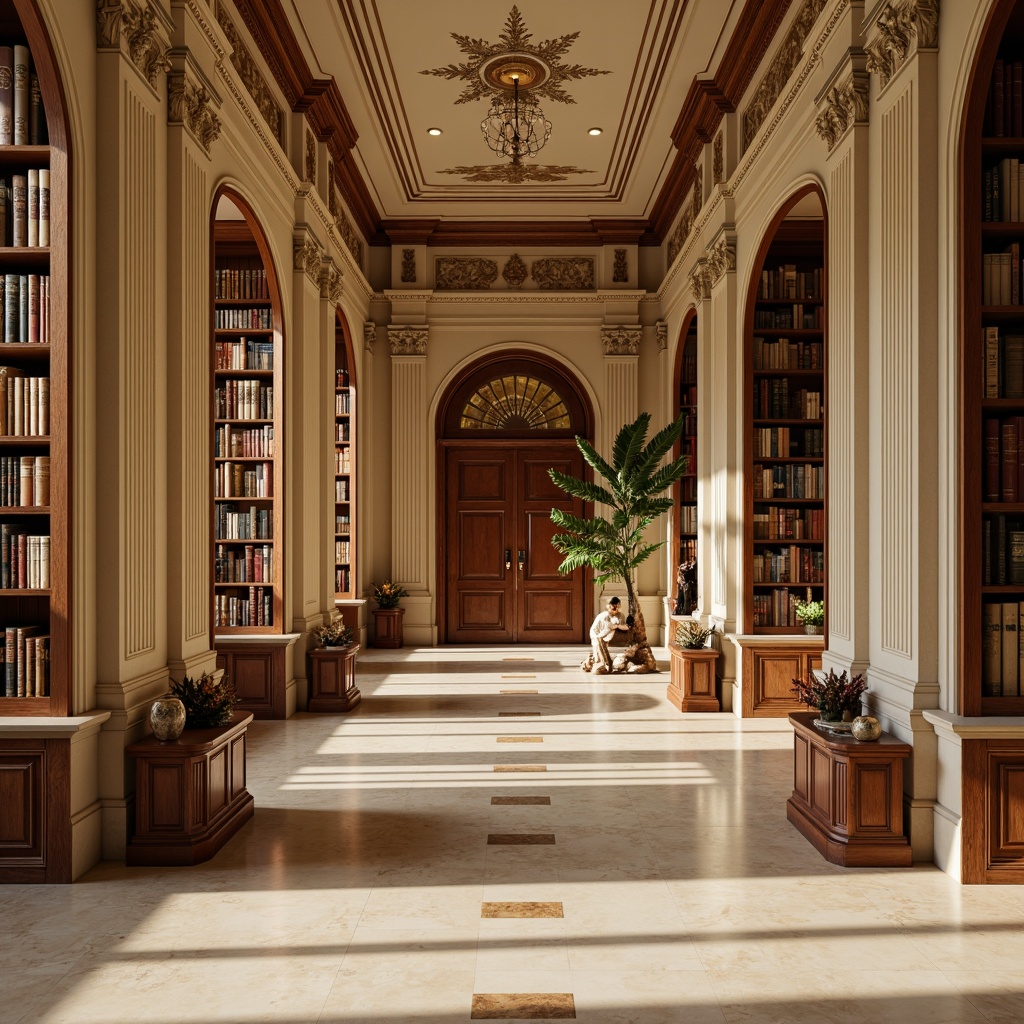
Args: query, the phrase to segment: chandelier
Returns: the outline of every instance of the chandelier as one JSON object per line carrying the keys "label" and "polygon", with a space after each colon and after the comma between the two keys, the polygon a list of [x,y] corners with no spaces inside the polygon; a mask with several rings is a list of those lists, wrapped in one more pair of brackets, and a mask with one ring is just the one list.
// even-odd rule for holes
{"label": "chandelier", "polygon": [[496,95],[480,127],[487,146],[499,156],[511,158],[516,164],[524,157],[535,157],[550,138],[552,127],[535,98],[528,93],[520,94],[520,74],[512,70],[509,75],[512,79],[512,92]]}

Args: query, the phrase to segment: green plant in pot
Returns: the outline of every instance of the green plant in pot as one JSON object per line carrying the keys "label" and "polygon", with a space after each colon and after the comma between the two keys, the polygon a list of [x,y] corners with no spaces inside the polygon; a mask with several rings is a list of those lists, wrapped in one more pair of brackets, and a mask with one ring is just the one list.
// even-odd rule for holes
{"label": "green plant in pot", "polygon": [[222,726],[228,723],[239,701],[233,685],[227,676],[205,673],[197,678],[185,677],[178,683],[172,682],[171,693],[183,703],[186,714],[186,728],[209,728]]}
{"label": "green plant in pot", "polygon": [[340,648],[349,646],[353,640],[354,634],[352,628],[344,623],[342,619],[337,619],[321,625],[311,631],[312,635],[316,637],[322,647],[327,648]]}
{"label": "green plant in pot", "polygon": [[675,633],[675,643],[683,648],[692,650],[705,648],[709,646],[709,640],[717,631],[713,625],[703,626],[696,620],[689,620],[678,623]]}
{"label": "green plant in pot", "polygon": [[806,680],[793,679],[793,689],[799,700],[818,711],[822,722],[835,723],[851,720],[860,712],[862,695],[868,686],[862,674],[858,674],[851,679],[845,670],[838,675],[831,669],[826,673],[811,673]]}
{"label": "green plant in pot", "polygon": [[795,614],[804,626],[807,634],[819,634],[823,633],[825,611],[824,600],[811,600],[797,604]]}

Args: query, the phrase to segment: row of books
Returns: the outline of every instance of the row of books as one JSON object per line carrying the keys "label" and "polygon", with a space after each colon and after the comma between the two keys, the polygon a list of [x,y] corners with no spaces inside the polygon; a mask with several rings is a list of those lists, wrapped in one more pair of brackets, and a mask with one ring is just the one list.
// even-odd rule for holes
{"label": "row of books", "polygon": [[753,472],[754,500],[778,498],[805,499],[824,499],[825,478],[824,467],[819,465],[799,464],[787,464],[761,468]]}
{"label": "row of books", "polygon": [[345,367],[341,367],[336,370],[336,388],[348,388],[350,381],[349,372]]}
{"label": "row of books", "polygon": [[0,237],[5,245],[17,247],[48,247],[50,243],[50,172],[48,168],[33,168],[22,174],[18,173],[11,175],[10,179],[0,177]]}
{"label": "row of books", "polygon": [[816,370],[824,368],[823,347],[822,342],[794,341],[787,338],[781,338],[769,340],[755,335],[753,339],[753,370]]}
{"label": "row of books", "polygon": [[770,506],[765,510],[756,511],[753,516],[753,537],[757,540],[807,540],[824,541],[825,514],[823,509],[799,509]]}
{"label": "row of books", "polygon": [[228,380],[215,389],[215,419],[257,420],[272,419],[274,406],[274,385],[266,385],[257,380]]}
{"label": "row of books", "polygon": [[21,369],[14,367],[0,367],[0,435],[11,436],[48,436],[50,427],[49,418],[49,388],[50,382],[48,377],[25,377]]}
{"label": "row of books", "polygon": [[335,543],[336,553],[336,563],[348,563],[350,560],[350,540],[338,540]]}
{"label": "row of books", "polygon": [[682,437],[688,439],[694,442],[692,446],[693,450],[691,454],[695,455],[695,443],[698,431],[698,424],[696,408],[692,408],[683,413],[683,428]]}
{"label": "row of books", "polygon": [[216,594],[214,604],[214,627],[252,627],[273,625],[273,595],[271,590],[250,586],[247,597],[233,596],[225,594]]}
{"label": "row of books", "polygon": [[340,392],[336,394],[336,415],[340,416],[350,414],[351,410],[351,399],[350,392]]}
{"label": "row of books", "polygon": [[243,337],[233,341],[219,341],[214,344],[214,366],[216,370],[273,370],[274,343],[270,341],[259,341]]}
{"label": "row of books", "polygon": [[1024,678],[1024,666],[1020,663],[1024,655],[1024,647],[1020,644],[1021,633],[1024,628],[1024,602],[1011,601],[1002,603],[988,602],[982,604],[982,694],[986,697],[1021,696],[1021,683]]}
{"label": "row of books", "polygon": [[229,545],[217,544],[215,551],[215,582],[219,584],[259,582],[272,583],[274,578],[273,555],[273,545],[256,545],[248,544],[242,549]]}
{"label": "row of books", "polygon": [[350,592],[350,588],[351,570],[346,567],[338,567],[335,573],[335,593],[345,593]]}
{"label": "row of books", "polygon": [[351,516],[346,512],[345,514],[336,514],[335,518],[336,524],[336,533],[341,534],[346,534],[349,532],[351,525]]}
{"label": "row of books", "polygon": [[983,254],[982,263],[982,302],[984,306],[1015,306],[1020,304],[1021,292],[1021,268],[1019,243],[1012,243],[1005,251]]}
{"label": "row of books", "polygon": [[983,500],[987,502],[1016,502],[1024,496],[1024,445],[1020,444],[1024,436],[1024,416],[986,417],[983,422]]}
{"label": "row of books", "polygon": [[696,505],[682,505],[680,509],[680,528],[683,533],[690,534],[696,533],[698,529],[698,511]]}
{"label": "row of books", "polygon": [[255,329],[268,330],[272,328],[272,310],[268,307],[241,307],[223,308],[215,310],[215,330],[234,330]]}
{"label": "row of books", "polygon": [[786,427],[756,427],[753,432],[754,457],[815,457],[824,455],[824,431],[820,428]]}
{"label": "row of books", "polygon": [[336,498],[336,502],[345,502],[350,500],[350,494],[349,479],[346,477],[342,477],[335,480]]}
{"label": "row of books", "polygon": [[251,463],[227,462],[216,464],[214,474],[215,497],[220,498],[246,497],[251,498],[269,498],[273,496],[273,462]]}
{"label": "row of books", "polygon": [[0,650],[4,696],[9,698],[50,696],[50,636],[42,632],[43,626],[9,626],[4,628],[4,643]]}
{"label": "row of books", "polygon": [[775,270],[764,269],[759,280],[757,298],[765,300],[813,300],[820,301],[822,297],[822,268],[817,267],[812,270],[798,270],[795,264],[783,264]]}
{"label": "row of books", "polygon": [[698,390],[696,385],[692,384],[683,384],[680,389],[679,400],[681,408],[689,407],[697,407],[697,398]]}
{"label": "row of books", "polygon": [[351,457],[349,447],[346,447],[335,450],[335,474],[349,474],[351,471]]}
{"label": "row of books", "polygon": [[350,440],[351,432],[351,428],[348,421],[336,423],[336,442],[343,443],[348,443]]}
{"label": "row of books", "polygon": [[29,47],[22,44],[0,45],[0,146],[17,145],[44,145],[48,143],[48,131],[38,75],[31,67],[31,53]]}
{"label": "row of books", "polygon": [[982,586],[1005,585],[1024,586],[1024,519],[1017,517],[1009,517],[1002,513],[995,515],[984,515],[982,522]]}
{"label": "row of books", "polygon": [[695,474],[695,467],[691,467],[691,472],[680,479],[680,497],[682,501],[697,501],[697,482]]}
{"label": "row of books", "polygon": [[50,343],[50,276],[37,274],[0,274],[0,308],[2,315],[0,326],[0,342],[7,344]]}
{"label": "row of books", "polygon": [[30,534],[27,528],[18,524],[2,523],[0,527],[0,589],[50,589],[50,537],[46,535]]}
{"label": "row of books", "polygon": [[820,330],[825,326],[825,306],[817,305],[807,307],[802,303],[794,303],[791,308],[754,309],[754,329],[787,329]]}
{"label": "row of books", "polygon": [[242,428],[221,424],[216,427],[214,437],[214,454],[216,458],[273,458],[275,454],[274,429],[272,425],[250,428]]}
{"label": "row of books", "polygon": [[[697,348],[696,344],[686,344],[683,351],[681,370],[681,380],[684,382],[695,382],[697,378]],[[692,385],[695,393],[697,387]],[[694,397],[693,402],[697,401]]]}
{"label": "row of books", "polygon": [[47,507],[50,503],[50,457],[45,455],[0,456],[0,507]]}
{"label": "row of books", "polygon": [[272,509],[257,509],[254,505],[243,511],[239,511],[233,504],[216,504],[215,539],[220,540],[273,540],[273,524]]}
{"label": "row of books", "polygon": [[801,388],[791,391],[789,379],[784,377],[762,378],[755,382],[754,395],[754,419],[801,419],[816,420],[821,419],[823,409],[820,391]]}
{"label": "row of books", "polygon": [[1002,335],[997,326],[984,326],[982,330],[984,389],[984,398],[1024,398],[1024,335]]}
{"label": "row of books", "polygon": [[1022,216],[1021,195],[1024,190],[1024,167],[1018,158],[1007,157],[994,166],[983,170],[983,191],[982,220],[986,222],[1019,222]]}
{"label": "row of books", "polygon": [[764,593],[754,593],[753,598],[753,614],[755,626],[772,627],[787,627],[800,625],[796,613],[797,606],[803,602],[803,591],[792,592],[785,587]]}
{"label": "row of books", "polygon": [[694,538],[680,538],[679,558],[681,562],[695,562],[697,559],[697,540]]}
{"label": "row of books", "polygon": [[752,561],[752,579],[754,583],[791,583],[814,584],[824,582],[824,551],[798,546],[792,546],[776,552],[764,551],[754,554]]}
{"label": "row of books", "polygon": [[252,299],[270,299],[266,269],[249,266],[230,266],[215,269],[215,299],[228,301]]}
{"label": "row of books", "polygon": [[1024,132],[1022,113],[1022,76],[1022,62],[997,59],[994,66],[990,95],[984,116],[983,131],[986,136],[1005,137],[1021,137]]}

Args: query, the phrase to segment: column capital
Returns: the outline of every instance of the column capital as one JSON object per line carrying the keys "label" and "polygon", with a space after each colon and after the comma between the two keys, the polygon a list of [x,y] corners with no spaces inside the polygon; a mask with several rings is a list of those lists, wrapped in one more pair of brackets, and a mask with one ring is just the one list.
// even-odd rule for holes
{"label": "column capital", "polygon": [[666,351],[668,344],[668,324],[664,321],[658,321],[655,326],[656,330],[656,339],[660,351]]}
{"label": "column capital", "polygon": [[321,263],[319,281],[321,298],[328,300],[333,304],[337,304],[341,296],[343,272],[341,268],[331,257],[324,255],[321,259]]}
{"label": "column capital", "polygon": [[321,268],[324,251],[305,225],[298,227],[293,236],[293,269],[297,272],[305,273],[313,285],[319,289],[321,285]]}
{"label": "column capital", "polygon": [[183,126],[209,157],[211,144],[220,136],[222,128],[221,120],[215,111],[221,104],[221,99],[186,49],[172,53],[170,70],[168,76],[168,124]]}
{"label": "column capital", "polygon": [[939,0],[884,0],[877,4],[865,20],[865,34],[868,40],[865,49],[867,55],[866,70],[879,76],[880,87],[884,88],[913,52],[938,48]]}
{"label": "column capital", "polygon": [[867,57],[862,53],[849,55],[836,69],[825,86],[815,99],[818,115],[815,121],[816,132],[825,142],[830,153],[853,126],[867,124],[869,116],[869,94],[870,76],[865,67]]}
{"label": "column capital", "polygon": [[425,356],[427,352],[427,346],[429,334],[429,328],[425,326],[393,325],[388,325],[388,338],[391,356]]}
{"label": "column capital", "polygon": [[711,287],[715,286],[725,275],[736,271],[736,236],[732,230],[732,224],[723,227],[717,238],[707,247],[706,270],[709,277]]}
{"label": "column capital", "polygon": [[170,35],[173,28],[160,7],[146,0],[96,0],[97,31],[97,48],[101,50],[116,50],[128,57],[151,87],[155,89],[159,73],[169,71],[171,66],[168,56],[170,48]]}
{"label": "column capital", "polygon": [[639,349],[643,328],[639,326],[609,325],[602,325],[601,330],[603,349],[605,356],[635,356],[639,355]]}
{"label": "column capital", "polygon": [[690,272],[689,276],[694,302],[697,305],[710,298],[711,290],[711,278],[706,259],[702,257],[697,262]]}

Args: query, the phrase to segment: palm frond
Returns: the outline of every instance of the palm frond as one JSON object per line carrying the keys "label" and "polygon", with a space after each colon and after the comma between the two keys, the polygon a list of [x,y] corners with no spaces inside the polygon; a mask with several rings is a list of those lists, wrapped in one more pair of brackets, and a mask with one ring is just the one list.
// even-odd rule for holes
{"label": "palm frond", "polygon": [[638,455],[643,450],[650,421],[650,414],[643,411],[633,423],[624,425],[619,432],[613,445],[613,463],[619,483],[624,483],[632,477]]}
{"label": "palm frond", "polygon": [[575,439],[577,446],[585,459],[592,469],[611,485],[617,481],[617,475],[614,469],[603,459],[586,439],[577,435]]}
{"label": "palm frond", "polygon": [[657,494],[663,491],[688,471],[689,457],[684,455],[673,462],[662,467],[649,478],[649,493]]}
{"label": "palm frond", "polygon": [[556,485],[573,497],[586,501],[606,504],[612,506],[617,504],[615,496],[605,488],[595,483],[574,477],[553,469],[548,469],[549,476]]}
{"label": "palm frond", "polygon": [[642,563],[652,554],[663,546],[665,542],[661,541],[647,546],[637,553],[633,558],[632,563],[634,568]]}
{"label": "palm frond", "polygon": [[681,435],[683,427],[683,416],[680,417],[657,433],[642,454],[637,470],[638,477],[643,478],[650,476]]}

